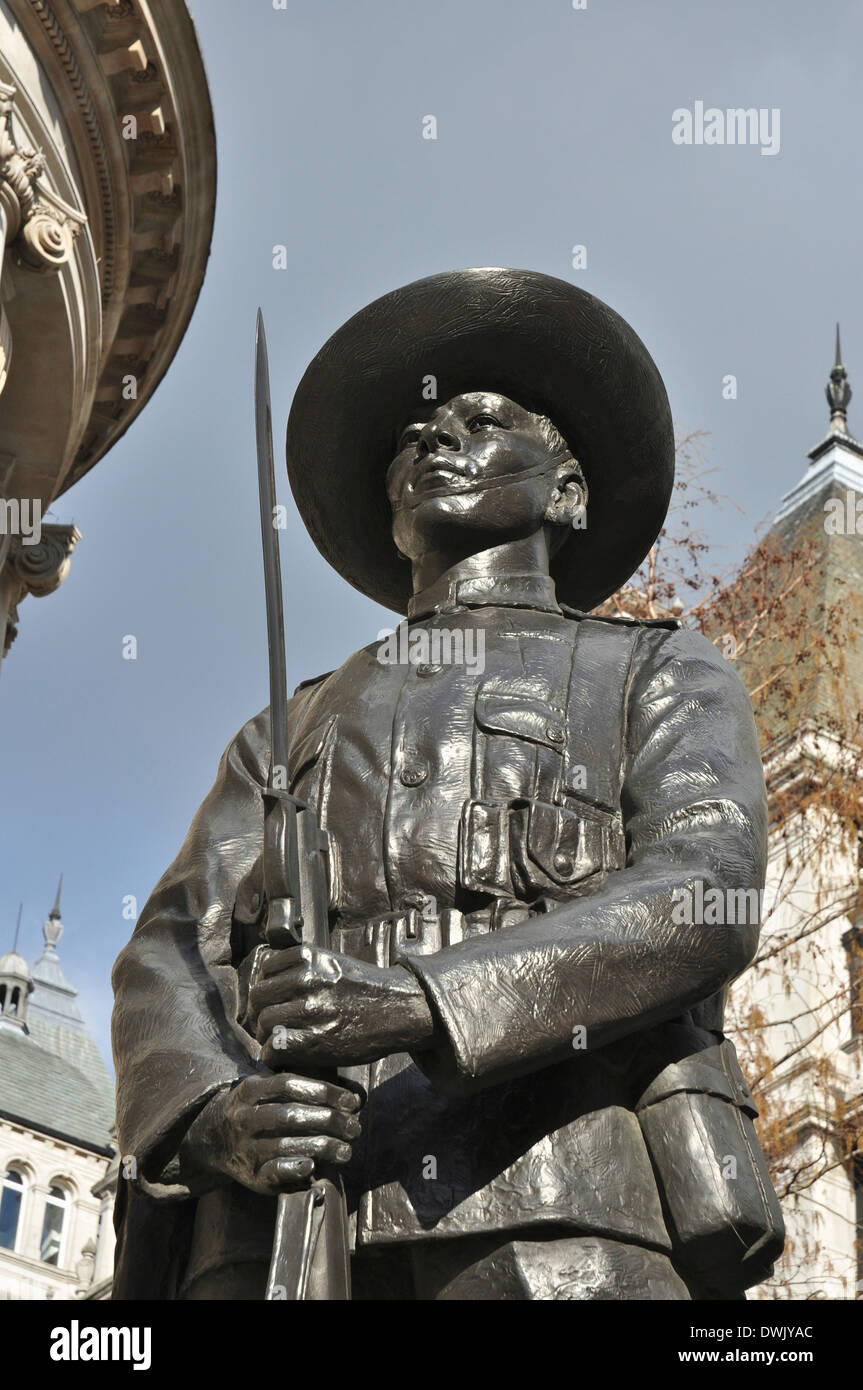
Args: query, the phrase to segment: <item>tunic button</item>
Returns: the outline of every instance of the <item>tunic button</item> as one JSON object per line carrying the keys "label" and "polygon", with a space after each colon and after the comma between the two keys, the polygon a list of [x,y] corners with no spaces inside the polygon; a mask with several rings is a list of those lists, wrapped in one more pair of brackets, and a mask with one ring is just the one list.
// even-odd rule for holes
{"label": "tunic button", "polygon": [[404,766],[399,777],[405,786],[414,787],[419,785],[427,779],[429,769],[427,765],[417,763]]}
{"label": "tunic button", "polygon": [[443,666],[439,664],[423,663],[416,666],[416,674],[420,677],[426,677],[438,674],[443,670]]}
{"label": "tunic button", "polygon": [[556,871],[562,876],[567,876],[571,874],[573,870],[573,862],[571,857],[565,853],[559,852],[554,857],[553,863]]}
{"label": "tunic button", "polygon": [[561,726],[554,724],[549,724],[546,728],[546,735],[553,743],[559,743],[563,741],[564,737],[564,732]]}

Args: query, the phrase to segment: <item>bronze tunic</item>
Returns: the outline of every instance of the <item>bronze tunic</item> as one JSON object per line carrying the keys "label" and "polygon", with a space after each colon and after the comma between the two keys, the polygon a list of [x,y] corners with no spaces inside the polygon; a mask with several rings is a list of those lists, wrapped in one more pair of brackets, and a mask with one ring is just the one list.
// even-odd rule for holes
{"label": "bronze tunic", "polygon": [[[766,836],[764,783],[750,705],[739,679],[707,640],[674,624],[617,624],[559,610],[551,582],[516,577],[439,586],[414,600],[409,631],[483,633],[484,668],[456,662],[381,663],[378,641],[352,655],[338,671],[300,687],[291,702],[291,790],[314,805],[330,839],[332,941],[335,950],[411,967],[427,992],[437,1026],[433,1049],[345,1071],[367,1085],[364,1131],[346,1173],[358,1248],[537,1228],[604,1237],[658,1251],[673,1250],[635,1105],[644,1088],[669,1061],[720,1038],[723,990],[754,954],[758,927],[675,925],[672,913],[680,889],[695,882],[739,890],[763,884]],[[184,1131],[212,1092],[255,1070],[259,1047],[243,1026],[243,962],[260,935],[259,857],[269,752],[267,710],[233,740],[177,859],[156,887],[114,972],[120,1152],[138,1160],[134,1194],[124,1193],[119,1216],[151,1230],[154,1296],[174,1296],[179,1280],[234,1260],[267,1258],[274,1202],[231,1186],[203,1195],[180,1184],[175,1156]],[[120,1240],[117,1296],[144,1296]]]}

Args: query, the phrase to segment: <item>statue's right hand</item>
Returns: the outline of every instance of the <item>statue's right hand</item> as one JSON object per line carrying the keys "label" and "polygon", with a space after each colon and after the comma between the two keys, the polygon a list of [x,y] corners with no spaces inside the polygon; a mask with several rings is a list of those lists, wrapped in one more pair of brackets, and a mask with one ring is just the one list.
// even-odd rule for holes
{"label": "statue's right hand", "polygon": [[345,1164],[351,1157],[351,1143],[362,1130],[357,1114],[363,1100],[357,1093],[334,1084],[284,1073],[253,1075],[212,1097],[191,1125],[180,1149],[181,1166],[201,1175],[207,1174],[235,1181],[258,1193],[272,1194],[311,1177],[317,1165]]}

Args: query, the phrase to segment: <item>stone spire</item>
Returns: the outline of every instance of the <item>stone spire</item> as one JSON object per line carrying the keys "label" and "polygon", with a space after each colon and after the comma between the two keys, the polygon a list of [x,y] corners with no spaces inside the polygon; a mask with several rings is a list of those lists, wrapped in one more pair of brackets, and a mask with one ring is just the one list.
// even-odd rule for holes
{"label": "stone spire", "polygon": [[841,361],[840,330],[838,322],[836,328],[835,361],[825,391],[831,412],[829,433],[848,435],[847,420],[847,408],[853,394],[847,378],[847,373]]}
{"label": "stone spire", "polygon": [[825,391],[831,415],[827,435],[808,452],[809,467],[797,485],[783,497],[774,521],[774,526],[793,514],[812,508],[815,497],[821,497],[820,505],[823,511],[823,495],[844,495],[847,490],[863,495],[863,444],[853,437],[848,428],[847,411],[852,392],[841,356],[840,330],[838,322],[836,328],[834,362]]}
{"label": "stone spire", "polygon": [[59,880],[54,904],[50,912],[49,917],[43,925],[43,934],[46,945],[46,954],[50,952],[56,954],[56,947],[63,933],[64,928],[61,920],[60,907],[60,902],[63,879],[62,873]]}
{"label": "stone spire", "polygon": [[56,948],[63,934],[64,929],[60,913],[60,899],[63,879],[61,875],[54,904],[42,928],[45,945],[43,952],[33,966],[32,975],[35,987],[34,996],[31,1002],[31,1017],[38,1018],[75,1030],[84,1031],[84,1023],[75,1001],[77,993],[64,974]]}

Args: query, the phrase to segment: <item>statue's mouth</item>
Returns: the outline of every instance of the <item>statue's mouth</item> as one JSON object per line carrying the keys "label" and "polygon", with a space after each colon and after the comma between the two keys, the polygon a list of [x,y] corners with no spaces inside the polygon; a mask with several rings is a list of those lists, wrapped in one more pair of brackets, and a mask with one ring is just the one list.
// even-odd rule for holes
{"label": "statue's mouth", "polygon": [[464,481],[467,475],[464,469],[454,464],[448,459],[437,456],[429,456],[419,465],[411,482],[411,489],[414,493],[445,489]]}

